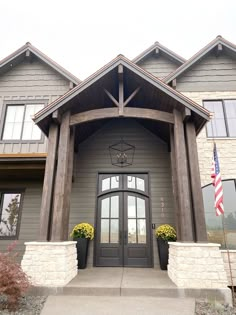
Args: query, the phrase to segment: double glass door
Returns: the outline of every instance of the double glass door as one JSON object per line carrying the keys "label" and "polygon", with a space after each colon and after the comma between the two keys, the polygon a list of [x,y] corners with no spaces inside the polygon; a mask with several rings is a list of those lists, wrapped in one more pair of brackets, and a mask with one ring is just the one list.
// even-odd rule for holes
{"label": "double glass door", "polygon": [[103,174],[99,176],[99,188],[97,214],[96,235],[96,266],[123,266],[148,267],[152,267],[151,252],[150,227],[149,200],[148,195],[148,181],[147,174]]}

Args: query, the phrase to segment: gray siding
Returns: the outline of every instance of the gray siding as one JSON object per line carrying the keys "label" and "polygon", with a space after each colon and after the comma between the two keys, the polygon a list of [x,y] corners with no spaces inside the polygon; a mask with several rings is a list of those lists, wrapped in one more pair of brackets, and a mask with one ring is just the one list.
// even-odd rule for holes
{"label": "gray siding", "polygon": [[[97,196],[97,180],[98,172],[137,172],[149,172],[150,190],[150,202],[152,218],[152,222],[158,225],[164,223],[174,224],[174,218],[169,155],[167,145],[158,138],[148,131],[138,123],[132,120],[118,121],[113,120],[109,122],[101,129],[81,144],[78,149],[78,153],[75,157],[74,168],[74,181],[72,189],[70,221],[70,231],[75,224],[82,222],[88,222],[95,225],[95,216]],[[121,169],[111,165],[108,149],[108,146],[119,140],[122,134],[125,140],[134,145],[136,148],[133,165],[129,167]],[[156,240],[153,236],[153,243],[154,263],[155,267],[159,264],[158,260]],[[93,242],[90,243],[89,264],[93,264]],[[164,203],[163,212],[161,209],[161,198],[164,198]]]}
{"label": "gray siding", "polygon": [[[29,241],[36,241],[38,237],[39,233],[39,223],[41,200],[43,182],[32,181],[30,182],[4,182],[4,183],[0,181],[0,189],[4,189],[9,188],[16,189],[25,188],[22,211],[19,238],[16,249],[19,254],[18,260],[21,260],[23,254],[25,249],[24,242]],[[0,240],[0,251],[5,251],[8,245],[12,243],[12,241],[6,240]]]}
{"label": "gray siding", "polygon": [[167,58],[163,56],[155,56],[151,55],[142,61],[138,63],[138,67],[139,66],[149,72],[155,76],[159,78],[163,78],[169,74],[170,73],[174,71],[178,68],[178,65]]}
{"label": "gray siding", "polygon": [[[18,65],[0,77],[0,126],[3,125],[5,105],[9,102],[12,104],[27,101],[27,102],[31,101],[35,103],[43,103],[46,105],[59,97],[69,90],[69,81],[66,80],[59,74],[51,68],[42,62],[36,60],[31,63],[26,61]],[[47,140],[45,137],[41,143],[29,142],[20,144],[16,142],[9,143],[9,141],[0,141],[0,153],[43,153],[47,151]],[[2,135],[2,128],[0,129],[0,135]]]}
{"label": "gray siding", "polygon": [[187,71],[177,78],[177,90],[183,92],[196,92],[227,91],[232,91],[236,89],[236,59],[226,55],[221,55],[217,57],[212,53],[204,58],[197,64],[192,67],[189,71]]}

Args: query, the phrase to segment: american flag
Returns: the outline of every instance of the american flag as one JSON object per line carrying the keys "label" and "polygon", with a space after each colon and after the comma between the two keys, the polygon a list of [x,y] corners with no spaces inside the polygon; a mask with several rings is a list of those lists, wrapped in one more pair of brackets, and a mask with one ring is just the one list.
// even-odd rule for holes
{"label": "american flag", "polygon": [[212,183],[215,188],[215,205],[216,215],[218,216],[224,213],[223,198],[223,190],[221,178],[219,163],[216,146],[216,145],[214,142],[213,156],[211,173],[211,177],[213,180],[213,182]]}

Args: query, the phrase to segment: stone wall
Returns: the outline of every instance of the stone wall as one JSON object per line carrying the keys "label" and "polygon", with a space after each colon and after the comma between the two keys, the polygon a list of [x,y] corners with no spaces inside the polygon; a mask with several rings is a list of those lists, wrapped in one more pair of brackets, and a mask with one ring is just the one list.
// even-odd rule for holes
{"label": "stone wall", "polygon": [[[220,163],[221,173],[222,180],[227,179],[236,178],[236,138],[225,137],[225,138],[215,138]],[[199,161],[200,172],[201,178],[201,182],[202,186],[206,185],[211,183],[211,167],[213,152],[213,142],[212,138],[207,138],[206,131],[204,127],[198,136],[197,140]],[[236,91],[232,92],[184,92],[183,94],[202,106],[203,104],[203,100],[207,100],[236,99]]]}
{"label": "stone wall", "polygon": [[25,242],[26,248],[21,264],[22,268],[31,279],[33,285],[38,286],[44,286],[51,287],[64,286],[74,278],[77,274],[77,261],[76,242],[70,241],[68,242]]}
{"label": "stone wall", "polygon": [[178,287],[187,288],[227,288],[227,279],[223,261],[220,250],[219,251],[220,244],[204,243],[191,243],[169,242],[169,255],[168,274],[170,278]]}

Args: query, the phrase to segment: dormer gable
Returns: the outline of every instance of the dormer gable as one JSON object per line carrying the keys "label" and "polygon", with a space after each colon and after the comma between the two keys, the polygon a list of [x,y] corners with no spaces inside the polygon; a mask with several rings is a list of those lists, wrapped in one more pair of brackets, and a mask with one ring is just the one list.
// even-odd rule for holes
{"label": "dormer gable", "polygon": [[163,81],[182,92],[195,91],[201,92],[208,91],[230,91],[235,90],[236,82],[236,46],[220,36],[217,36],[214,40],[207,45],[181,66],[175,71],[167,76]]}
{"label": "dormer gable", "polygon": [[81,82],[78,78],[73,75],[50,58],[35,47],[30,43],[28,41],[27,43],[11,54],[5,58],[0,61],[0,76],[6,73],[23,62],[29,62],[31,63],[35,61],[39,61],[48,67],[52,68],[52,70],[56,72],[66,80],[67,80],[72,83],[71,84],[71,88],[75,86]]}
{"label": "dormer gable", "polygon": [[174,71],[186,61],[186,60],[158,42],[156,42],[132,60],[139,66],[152,74],[160,79],[166,77],[170,73]]}

